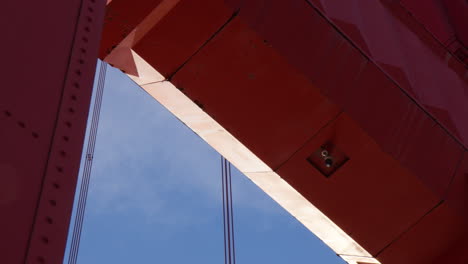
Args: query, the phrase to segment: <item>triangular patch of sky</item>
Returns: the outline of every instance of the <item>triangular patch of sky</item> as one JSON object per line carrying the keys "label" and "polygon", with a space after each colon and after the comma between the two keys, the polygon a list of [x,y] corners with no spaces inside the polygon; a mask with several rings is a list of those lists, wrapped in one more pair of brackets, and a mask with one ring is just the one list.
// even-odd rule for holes
{"label": "triangular patch of sky", "polygon": [[[189,263],[220,264],[224,263],[224,255],[220,155],[148,94],[117,69],[108,67],[87,203],[77,263],[84,264],[100,264],[159,263],[182,264]],[[247,178],[234,168],[232,173],[236,260],[237,264],[264,263],[272,264],[299,263],[340,264],[346,263],[300,223]],[[68,263],[68,245],[64,263]]]}

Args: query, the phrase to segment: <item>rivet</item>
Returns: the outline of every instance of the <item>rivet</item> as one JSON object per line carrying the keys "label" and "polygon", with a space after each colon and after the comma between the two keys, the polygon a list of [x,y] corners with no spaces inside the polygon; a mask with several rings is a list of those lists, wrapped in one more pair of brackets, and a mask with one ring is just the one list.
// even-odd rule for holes
{"label": "rivet", "polygon": [[44,244],[48,244],[49,243],[49,239],[47,237],[43,236],[42,238],[41,236],[41,239]]}
{"label": "rivet", "polygon": [[50,217],[46,217],[46,222],[49,224],[53,224],[53,219]]}

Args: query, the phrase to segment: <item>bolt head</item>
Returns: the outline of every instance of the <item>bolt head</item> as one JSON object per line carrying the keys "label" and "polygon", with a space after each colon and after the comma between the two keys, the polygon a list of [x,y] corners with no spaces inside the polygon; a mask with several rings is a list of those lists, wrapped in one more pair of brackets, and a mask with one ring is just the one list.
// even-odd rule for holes
{"label": "bolt head", "polygon": [[329,154],[327,150],[322,150],[321,153],[322,158],[323,157],[327,157]]}

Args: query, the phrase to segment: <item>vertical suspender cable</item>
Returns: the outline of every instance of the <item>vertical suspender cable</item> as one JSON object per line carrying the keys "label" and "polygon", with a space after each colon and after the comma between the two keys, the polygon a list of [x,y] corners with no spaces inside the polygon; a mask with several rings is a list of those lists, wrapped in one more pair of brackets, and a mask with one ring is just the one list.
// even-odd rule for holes
{"label": "vertical suspender cable", "polygon": [[231,170],[231,166],[229,162],[223,157],[221,157],[222,184],[223,208],[223,215],[224,237],[224,252],[225,264],[235,264],[236,261],[235,256],[234,229],[234,222],[232,200],[232,191]]}
{"label": "vertical suspender cable", "polygon": [[230,212],[231,222],[230,220],[231,226],[231,235],[232,239],[231,243],[232,247],[231,247],[233,263],[234,264],[236,263],[235,253],[235,249],[234,228],[234,219],[233,208],[232,191],[231,172],[231,163],[226,160],[228,167],[228,177],[229,181],[230,207]]}
{"label": "vertical suspender cable", "polygon": [[97,135],[99,121],[101,108],[106,76],[107,66],[106,62],[101,62],[96,93],[95,97],[91,123],[83,170],[76,212],[74,222],[73,232],[68,261],[69,264],[76,264],[78,256],[78,253],[82,230],[88,192],[95,146]]}
{"label": "vertical suspender cable", "polygon": [[227,208],[226,203],[225,184],[225,176],[224,163],[224,159],[221,155],[221,162],[222,182],[222,193],[223,213],[223,226],[224,246],[224,262],[225,264],[229,264],[228,253],[229,250],[227,246],[227,235],[226,206]]}
{"label": "vertical suspender cable", "polygon": [[228,252],[229,263],[231,264],[232,263],[232,259],[231,240],[231,224],[230,209],[231,203],[229,193],[229,183],[227,166],[227,162],[224,158],[225,181],[226,201],[226,212],[227,218],[226,216],[227,222],[227,242],[229,251]]}

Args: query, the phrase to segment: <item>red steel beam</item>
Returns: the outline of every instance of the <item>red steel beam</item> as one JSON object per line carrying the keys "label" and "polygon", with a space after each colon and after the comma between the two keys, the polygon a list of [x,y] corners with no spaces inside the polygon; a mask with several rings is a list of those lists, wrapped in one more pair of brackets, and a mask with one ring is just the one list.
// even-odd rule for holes
{"label": "red steel beam", "polygon": [[0,242],[1,262],[10,264],[23,263],[62,263],[79,167],[84,136],[105,6],[105,1],[89,0],[50,1],[7,1],[2,3],[0,10],[0,23],[4,26],[0,45],[3,51],[2,72],[5,76],[0,94],[0,213]]}
{"label": "red steel beam", "polygon": [[[261,1],[212,0],[203,5],[196,1],[181,0],[148,29],[145,23],[145,33],[136,40],[129,38],[124,39],[128,56],[118,67],[134,69],[137,81],[140,67],[146,62],[160,72],[159,81],[169,80],[231,134],[332,220],[372,255],[384,263],[427,263],[445,255],[450,255],[461,264],[466,257],[463,248],[453,251],[466,237],[467,181],[465,164],[468,138],[468,126],[465,120],[468,115],[466,70],[463,63],[425,29],[396,1],[348,1],[338,3],[330,0],[302,1]],[[330,178],[325,177],[306,160],[326,142],[332,143],[350,159]],[[269,177],[270,172],[253,171],[249,177]],[[156,82],[150,90],[155,94],[159,91]],[[131,29],[138,33],[139,25]],[[182,112],[176,105],[174,112]]]}

